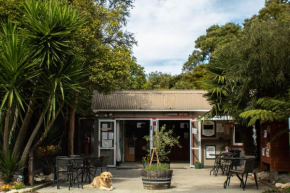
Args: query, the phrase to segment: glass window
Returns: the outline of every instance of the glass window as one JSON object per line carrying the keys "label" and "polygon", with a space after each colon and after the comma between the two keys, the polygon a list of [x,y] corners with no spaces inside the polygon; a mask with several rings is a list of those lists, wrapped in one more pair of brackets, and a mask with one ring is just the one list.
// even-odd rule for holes
{"label": "glass window", "polygon": [[241,131],[241,127],[237,125],[235,125],[233,135],[233,145],[243,145],[242,140]]}

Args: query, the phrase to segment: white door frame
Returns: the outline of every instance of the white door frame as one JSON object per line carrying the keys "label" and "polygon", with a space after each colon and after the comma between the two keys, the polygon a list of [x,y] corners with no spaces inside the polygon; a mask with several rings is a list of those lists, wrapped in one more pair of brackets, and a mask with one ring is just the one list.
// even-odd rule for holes
{"label": "white door frame", "polygon": [[[193,163],[192,165],[192,150],[198,150],[198,159],[201,163],[201,121],[197,121],[197,119],[193,119],[192,121],[191,119],[190,135],[190,167],[195,167]],[[197,125],[198,139],[198,147],[194,147],[192,143],[192,122],[194,122],[195,128]]]}
{"label": "white door frame", "polygon": [[200,147],[194,148],[196,147],[192,147],[192,141],[191,137],[192,129],[192,122],[196,121],[196,119],[188,118],[173,118],[175,119],[167,118],[159,118],[161,119],[156,119],[156,125],[158,129],[159,127],[159,122],[160,120],[177,121],[189,121],[189,133],[190,131],[189,136],[190,137],[189,144],[189,150],[190,158],[189,165],[190,167],[194,167],[195,166],[191,164],[192,157],[191,150],[194,149],[198,149],[199,151],[199,158],[201,157],[201,153],[200,149],[201,151],[200,140],[200,133],[198,130],[199,137],[198,135],[199,144],[198,142],[199,146]]}
{"label": "white door frame", "polygon": [[[121,120],[125,121],[129,121],[131,120],[135,121],[142,120],[140,121],[145,120],[150,121],[149,136],[150,134],[150,151],[153,147],[152,139],[153,133],[153,119],[151,118],[115,118],[116,121],[121,121]],[[122,160],[124,160],[124,143],[125,143],[123,140],[123,151]],[[115,156],[115,160],[116,162],[116,158]]]}
{"label": "white door frame", "polygon": [[[114,160],[113,165],[108,165],[108,167],[116,167],[116,120],[112,119],[99,119],[98,126],[98,142],[99,140],[98,149],[98,157],[100,157],[101,150],[106,149],[104,150],[109,149],[114,150]],[[114,147],[112,148],[105,148],[101,147],[101,140],[100,142],[101,138],[101,122],[113,122],[114,128]]]}

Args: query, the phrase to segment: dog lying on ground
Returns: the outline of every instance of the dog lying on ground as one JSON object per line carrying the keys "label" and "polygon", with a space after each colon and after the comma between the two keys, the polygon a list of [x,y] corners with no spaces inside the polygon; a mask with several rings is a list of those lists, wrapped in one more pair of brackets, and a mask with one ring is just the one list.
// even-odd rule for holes
{"label": "dog lying on ground", "polygon": [[98,188],[102,190],[109,190],[109,191],[113,189],[112,182],[113,175],[109,172],[105,172],[101,173],[101,175],[94,178],[91,184],[94,188]]}

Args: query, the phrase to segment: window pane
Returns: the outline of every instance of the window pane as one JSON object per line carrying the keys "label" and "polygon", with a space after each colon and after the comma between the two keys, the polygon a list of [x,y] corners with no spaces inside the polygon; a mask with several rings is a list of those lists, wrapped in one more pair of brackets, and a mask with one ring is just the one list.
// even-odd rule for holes
{"label": "window pane", "polygon": [[235,143],[242,143],[241,131],[241,127],[240,127],[236,125],[235,126],[235,137],[234,135],[235,139]]}

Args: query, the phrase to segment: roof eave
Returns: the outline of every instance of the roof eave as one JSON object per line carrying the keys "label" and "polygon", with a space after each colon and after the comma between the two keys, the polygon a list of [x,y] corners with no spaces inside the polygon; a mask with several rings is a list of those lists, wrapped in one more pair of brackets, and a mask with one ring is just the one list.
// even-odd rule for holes
{"label": "roof eave", "polygon": [[163,109],[165,110],[159,109],[149,109],[151,110],[147,109],[97,109],[93,110],[94,113],[101,112],[207,112],[211,110],[201,109],[193,109],[195,110],[187,109]]}

